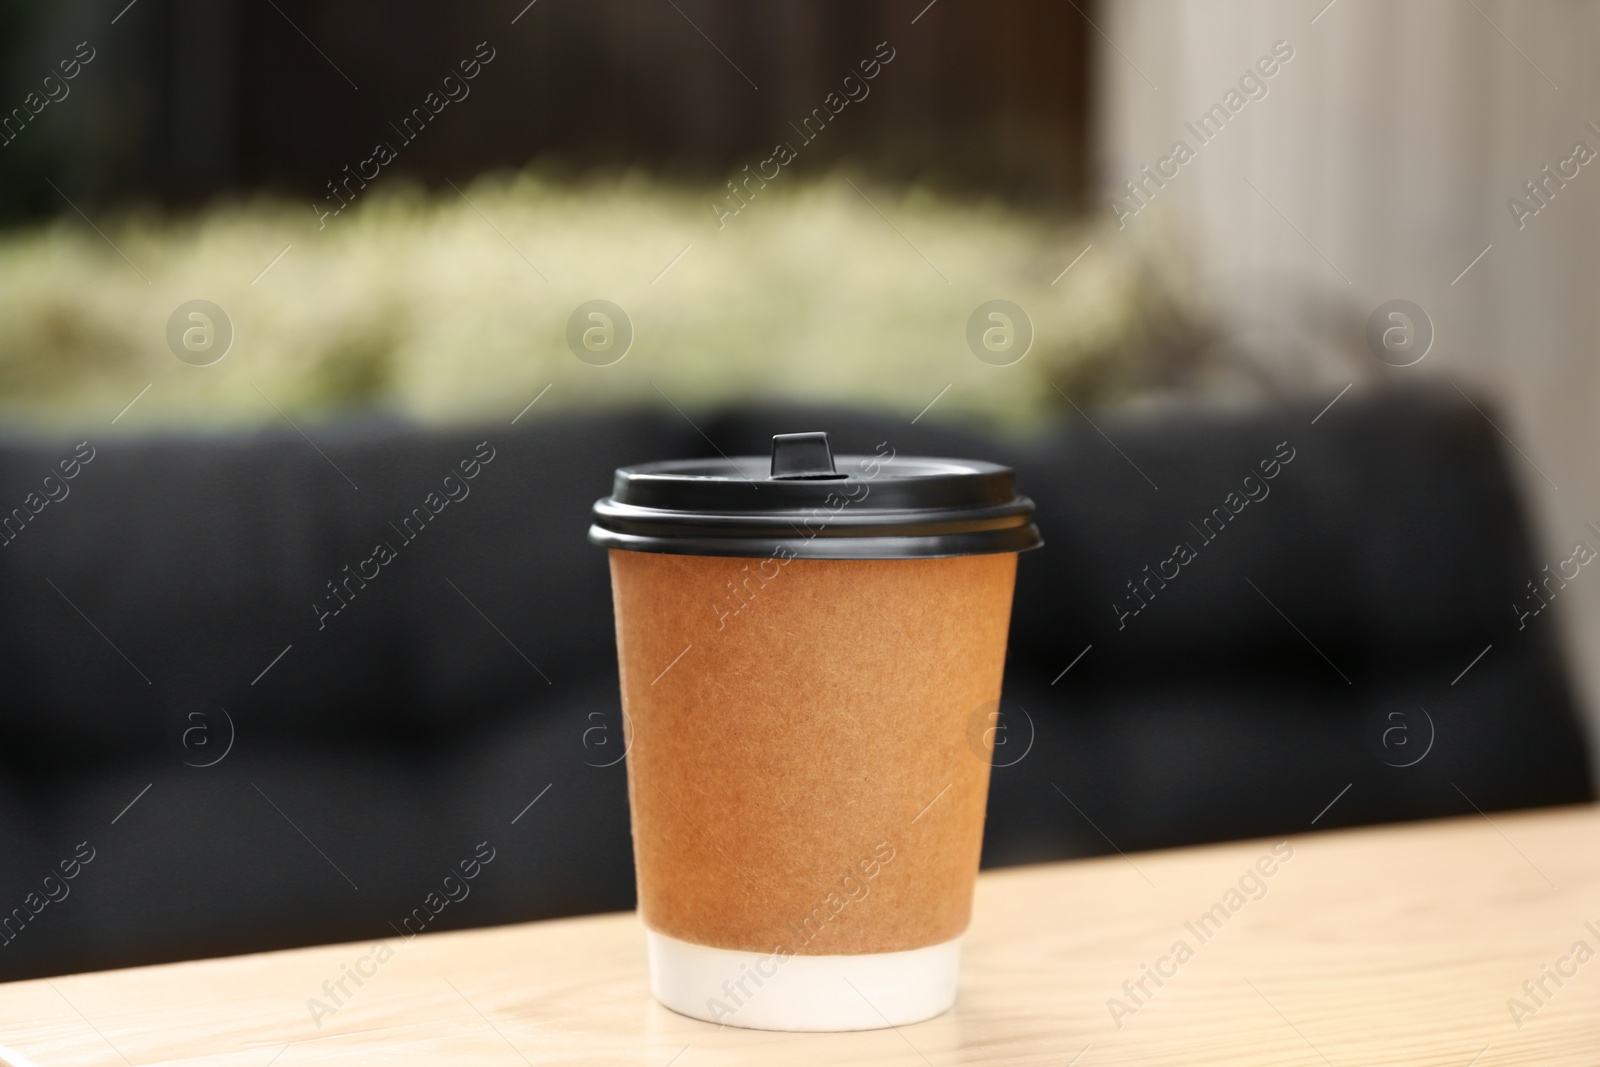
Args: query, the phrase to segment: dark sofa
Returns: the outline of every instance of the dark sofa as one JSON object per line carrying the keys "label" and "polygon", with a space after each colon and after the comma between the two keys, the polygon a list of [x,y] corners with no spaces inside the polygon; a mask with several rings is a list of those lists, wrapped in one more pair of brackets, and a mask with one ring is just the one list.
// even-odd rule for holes
{"label": "dark sofa", "polygon": [[[621,463],[680,455],[765,453],[771,433],[827,428],[837,452],[875,449],[998,459],[1016,466],[1048,544],[1022,558],[983,861],[992,866],[1234,838],[1586,800],[1593,795],[1582,733],[1549,614],[1519,620],[1511,607],[1541,574],[1496,434],[1460,397],[1423,391],[1346,397],[1313,424],[1320,408],[1076,421],[1018,443],[865,412],[769,407],[696,417],[705,437],[675,412],[546,417],[466,432],[428,432],[380,424],[311,431],[323,455],[292,431],[231,438],[89,439],[92,457],[64,479],[78,441],[0,445],[0,507],[23,507],[0,553],[0,979],[631,907],[633,883],[605,553],[585,542],[589,507]],[[476,862],[471,882],[443,880]]]}

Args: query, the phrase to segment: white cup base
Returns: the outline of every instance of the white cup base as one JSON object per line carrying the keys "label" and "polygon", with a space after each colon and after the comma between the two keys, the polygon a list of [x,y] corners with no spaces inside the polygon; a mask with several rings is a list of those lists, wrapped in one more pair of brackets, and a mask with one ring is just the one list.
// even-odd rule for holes
{"label": "white cup base", "polygon": [[876,1029],[924,1021],[948,1010],[956,999],[960,939],[913,950],[856,955],[788,956],[722,949],[692,944],[647,929],[651,992],[661,1004],[680,1014],[710,1022],[754,1029],[789,1031],[842,1031]]}

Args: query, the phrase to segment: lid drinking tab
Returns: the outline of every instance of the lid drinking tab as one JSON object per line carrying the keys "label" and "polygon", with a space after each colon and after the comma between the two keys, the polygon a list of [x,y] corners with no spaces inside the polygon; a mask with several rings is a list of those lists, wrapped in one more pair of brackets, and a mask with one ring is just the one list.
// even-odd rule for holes
{"label": "lid drinking tab", "polygon": [[833,479],[847,477],[836,471],[826,432],[818,431],[775,435],[772,440],[770,477],[774,479]]}

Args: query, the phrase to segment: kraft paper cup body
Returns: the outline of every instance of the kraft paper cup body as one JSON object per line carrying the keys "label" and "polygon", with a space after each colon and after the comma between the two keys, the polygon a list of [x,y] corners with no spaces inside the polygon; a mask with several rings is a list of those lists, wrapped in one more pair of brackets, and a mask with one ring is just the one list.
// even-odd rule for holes
{"label": "kraft paper cup body", "polygon": [[778,546],[767,558],[610,550],[623,709],[632,735],[627,764],[641,916],[649,932],[652,993],[669,1008],[708,1021],[762,1029],[811,1030],[867,1029],[918,1021],[944,1012],[955,1000],[959,939],[970,918],[989,777],[989,715],[999,698],[1017,559],[1016,551],[932,558],[817,559]]}

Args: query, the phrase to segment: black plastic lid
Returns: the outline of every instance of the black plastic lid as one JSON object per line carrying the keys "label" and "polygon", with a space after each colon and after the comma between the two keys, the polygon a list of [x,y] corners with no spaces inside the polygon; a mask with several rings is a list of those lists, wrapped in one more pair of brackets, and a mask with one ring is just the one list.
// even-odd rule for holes
{"label": "black plastic lid", "polygon": [[927,558],[1024,551],[1043,544],[1033,520],[1034,502],[1014,492],[1012,468],[984,461],[898,456],[885,443],[876,454],[832,456],[825,432],[776,435],[770,463],[763,457],[674,460],[620,468],[615,473],[613,495],[595,502],[589,539],[602,547],[658,553],[768,558],[861,559]]}

